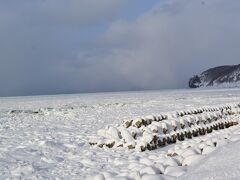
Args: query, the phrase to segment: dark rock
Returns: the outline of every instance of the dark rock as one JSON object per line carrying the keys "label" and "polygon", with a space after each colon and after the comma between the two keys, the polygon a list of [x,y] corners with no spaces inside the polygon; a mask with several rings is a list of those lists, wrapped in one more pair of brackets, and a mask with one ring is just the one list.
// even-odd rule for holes
{"label": "dark rock", "polygon": [[206,71],[205,71],[199,75],[196,75],[189,79],[189,87],[192,88],[204,87],[211,86],[215,86],[220,85],[226,83],[233,84],[233,86],[238,82],[240,82],[240,63],[239,65],[225,66],[221,66],[209,69]]}

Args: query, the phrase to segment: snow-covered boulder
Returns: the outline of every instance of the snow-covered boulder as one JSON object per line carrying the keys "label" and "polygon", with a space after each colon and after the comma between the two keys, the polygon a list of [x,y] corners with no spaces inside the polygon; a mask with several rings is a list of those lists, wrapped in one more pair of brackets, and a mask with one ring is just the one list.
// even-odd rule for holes
{"label": "snow-covered boulder", "polygon": [[134,120],[133,119],[132,125],[138,128],[140,128],[143,124],[143,120],[139,118]]}
{"label": "snow-covered boulder", "polygon": [[132,124],[133,120],[125,120],[123,121],[123,125],[125,128],[129,128]]}
{"label": "snow-covered boulder", "polygon": [[205,156],[199,155],[193,155],[186,157],[183,161],[182,165],[185,166],[193,166],[199,163],[204,157]]}
{"label": "snow-covered boulder", "polygon": [[185,167],[175,166],[176,167],[172,166],[168,166],[165,171],[164,174],[167,175],[171,176],[178,177],[182,175],[186,172],[186,168]]}
{"label": "snow-covered boulder", "polygon": [[105,179],[104,175],[100,174],[96,175],[93,179],[94,180],[105,180]]}
{"label": "snow-covered boulder", "polygon": [[203,149],[202,154],[205,155],[209,154],[216,150],[216,147],[210,146],[205,146]]}
{"label": "snow-covered boulder", "polygon": [[178,165],[177,161],[173,158],[171,157],[167,157],[165,161],[163,162],[165,166],[178,166]]}
{"label": "snow-covered boulder", "polygon": [[162,175],[158,174],[160,175],[144,175],[142,178],[142,180],[175,180],[175,178],[171,176]]}
{"label": "snow-covered boulder", "polygon": [[185,158],[189,156],[198,154],[196,150],[192,148],[189,148],[185,150],[181,155],[184,159]]}
{"label": "snow-covered boulder", "polygon": [[156,174],[160,174],[161,173],[160,170],[153,166],[148,166],[144,168],[140,171],[141,176],[142,175],[147,174],[153,174],[151,175]]}

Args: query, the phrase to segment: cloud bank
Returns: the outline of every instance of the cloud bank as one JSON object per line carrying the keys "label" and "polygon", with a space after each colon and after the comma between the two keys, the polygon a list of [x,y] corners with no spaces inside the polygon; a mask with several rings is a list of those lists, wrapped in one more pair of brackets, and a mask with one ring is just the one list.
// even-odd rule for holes
{"label": "cloud bank", "polygon": [[69,1],[63,0],[41,1],[32,2],[26,0],[24,4],[15,1],[14,6],[10,3],[4,3],[1,7],[0,28],[0,82],[2,86],[0,95],[54,94],[59,93],[113,91],[176,88],[182,88],[187,87],[187,82],[189,77],[206,69],[215,66],[227,64],[238,64],[240,56],[239,48],[240,44],[240,24],[238,20],[240,16],[240,2],[235,0],[167,0],[158,2],[154,7],[133,20],[123,19],[117,16],[118,12],[127,5],[127,1],[109,0],[98,1],[94,0],[73,0]]}

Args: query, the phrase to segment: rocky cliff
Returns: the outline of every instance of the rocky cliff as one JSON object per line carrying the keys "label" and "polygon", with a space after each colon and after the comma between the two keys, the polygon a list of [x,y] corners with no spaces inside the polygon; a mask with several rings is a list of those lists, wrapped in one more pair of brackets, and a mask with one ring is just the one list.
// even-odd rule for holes
{"label": "rocky cliff", "polygon": [[240,87],[240,64],[238,65],[233,65],[225,66],[221,66],[209,69],[203,72],[199,75],[196,75],[189,79],[189,87],[192,88],[205,87],[212,86],[231,87]]}

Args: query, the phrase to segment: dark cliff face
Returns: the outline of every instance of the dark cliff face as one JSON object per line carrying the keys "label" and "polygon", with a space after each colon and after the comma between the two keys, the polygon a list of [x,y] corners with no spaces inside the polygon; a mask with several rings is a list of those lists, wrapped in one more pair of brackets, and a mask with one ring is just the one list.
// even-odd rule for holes
{"label": "dark cliff face", "polygon": [[199,76],[196,75],[192,77],[189,81],[189,87],[191,88],[195,88],[199,87],[199,85],[201,82],[201,80]]}
{"label": "dark cliff face", "polygon": [[204,87],[211,86],[218,86],[222,84],[230,84],[239,83],[240,81],[240,63],[239,65],[227,66],[221,66],[209,69],[206,71],[205,71],[199,75],[196,75],[189,79],[189,87],[192,88]]}

